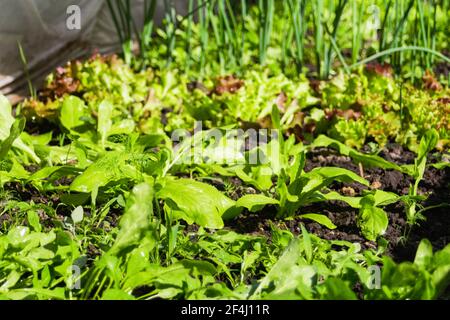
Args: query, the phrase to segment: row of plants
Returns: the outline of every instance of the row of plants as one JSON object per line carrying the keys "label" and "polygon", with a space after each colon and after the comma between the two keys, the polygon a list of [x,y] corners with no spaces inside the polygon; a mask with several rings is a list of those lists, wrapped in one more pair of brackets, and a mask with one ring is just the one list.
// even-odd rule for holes
{"label": "row of plants", "polygon": [[[202,81],[192,80],[185,74],[169,69],[162,71],[152,69],[136,72],[115,56],[107,57],[94,56],[86,62],[74,61],[49,76],[39,99],[30,99],[21,106],[23,114],[30,120],[37,122],[47,119],[54,122],[64,103],[65,93],[80,96],[88,104],[83,115],[91,118],[92,123],[102,101],[106,99],[115,106],[112,115],[122,127],[122,133],[130,133],[135,130],[143,133],[160,132],[170,133],[179,128],[193,128],[196,121],[201,121],[210,128],[237,124],[236,120],[241,126],[267,128],[271,126],[270,114],[273,104],[277,105],[282,117],[281,121],[282,129],[294,134],[297,138],[311,141],[314,136],[326,134],[348,145],[359,149],[371,141],[375,153],[389,141],[395,141],[416,152],[421,138],[429,129],[435,128],[440,133],[439,149],[443,149],[449,142],[449,86],[443,86],[430,74],[425,75],[420,87],[407,83],[402,83],[395,79],[392,68],[388,65],[373,64],[350,75],[341,73],[329,81],[314,82],[301,75],[292,80],[283,74],[273,75],[267,70],[252,69],[241,77],[231,76],[212,76]],[[158,121],[161,117],[165,118],[164,123]]]}

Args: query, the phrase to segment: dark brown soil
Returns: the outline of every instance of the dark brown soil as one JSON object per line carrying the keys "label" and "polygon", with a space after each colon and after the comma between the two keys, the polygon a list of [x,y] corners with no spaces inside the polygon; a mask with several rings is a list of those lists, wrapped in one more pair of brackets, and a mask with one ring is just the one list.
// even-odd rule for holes
{"label": "dark brown soil", "polygon": [[[296,218],[289,220],[274,220],[276,209],[269,206],[262,212],[254,214],[247,212],[229,223],[228,227],[239,232],[265,235],[269,237],[272,224],[289,230],[297,234],[301,232],[300,225],[304,224],[307,230],[325,239],[332,240],[344,240],[360,243],[364,249],[377,247],[377,243],[367,241],[362,235],[356,223],[358,211],[341,201],[328,201],[302,207],[300,213],[319,213],[327,215],[338,228],[331,230],[315,222],[304,219]],[[389,225],[384,237],[388,241],[387,254],[397,261],[413,260],[419,242],[424,238],[429,239],[435,250],[441,249],[450,242],[450,222],[449,207],[443,207],[431,209],[424,212],[425,220],[413,226],[407,225],[404,204],[400,202],[384,207],[389,216]],[[430,167],[426,171],[423,179],[419,185],[419,193],[430,196],[421,204],[426,207],[450,202],[450,172],[448,168],[441,170]],[[413,179],[407,175],[391,170],[384,170],[377,168],[362,168],[364,176],[372,185],[382,190],[394,192],[400,195],[408,194],[408,188]],[[306,172],[321,166],[335,166],[348,169],[358,174],[362,173],[361,168],[348,157],[339,155],[333,150],[326,148],[321,148],[308,153],[305,168]],[[379,154],[384,158],[398,164],[404,164],[413,163],[415,155],[396,144],[390,144]],[[348,184],[339,183],[334,183],[330,189],[343,193],[350,192],[359,196],[366,187],[355,183]],[[429,159],[431,163],[435,159]]]}

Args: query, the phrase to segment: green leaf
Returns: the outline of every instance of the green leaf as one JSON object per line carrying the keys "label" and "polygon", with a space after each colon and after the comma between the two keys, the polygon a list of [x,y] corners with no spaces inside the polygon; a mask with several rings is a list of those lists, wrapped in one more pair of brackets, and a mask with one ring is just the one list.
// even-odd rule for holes
{"label": "green leaf", "polygon": [[4,96],[0,94],[0,140],[3,140],[7,138],[10,134],[10,129],[13,123],[14,123],[14,119],[12,115],[12,108],[10,104],[8,99]]}
{"label": "green leaf", "polygon": [[298,285],[292,281],[290,276],[289,276],[292,272],[293,267],[295,267],[301,252],[300,240],[297,237],[290,242],[288,246],[284,251],[270,270],[260,282],[258,286],[255,290],[250,299],[254,299],[260,297],[264,289],[268,287],[272,284],[276,287],[283,283],[286,283],[288,279],[292,286],[296,287]]}
{"label": "green leaf", "polygon": [[231,214],[229,210],[236,210],[235,206],[235,202],[224,195],[215,188],[213,186],[190,179],[180,179],[174,180],[170,179],[166,179],[163,183],[162,189],[157,194],[158,198],[169,200],[167,203],[173,210],[178,211],[184,215],[181,217],[190,223],[194,222],[201,226],[216,229],[222,228],[224,224],[222,218],[225,214],[231,216],[235,214],[233,211]]}
{"label": "green leaf", "polygon": [[303,224],[301,224],[302,237],[303,247],[305,251],[307,262],[310,263],[312,262],[313,252],[312,244],[311,241],[311,237],[309,233],[307,231]]}
{"label": "green leaf", "polygon": [[[135,127],[135,122],[131,119],[125,119],[118,122],[114,122],[109,130],[108,129],[107,135],[109,136],[119,134],[130,134],[134,131]],[[156,135],[154,136],[157,138],[160,136]]]}
{"label": "green leaf", "polygon": [[445,290],[450,284],[450,264],[447,265],[441,266],[440,266],[436,268],[432,275],[432,280],[435,287],[436,288],[435,293],[435,298],[439,297],[441,293],[443,293]]}
{"label": "green leaf", "polygon": [[31,147],[24,143],[19,136],[23,130],[24,124],[21,119],[15,120],[12,114],[12,109],[11,105],[6,97],[0,94],[0,141],[4,141],[0,145],[0,160],[5,157],[11,146],[10,143],[12,143],[12,146],[21,150],[30,156],[31,159],[36,162],[40,162],[40,160]]}
{"label": "green leaf", "polygon": [[415,184],[415,188],[417,190],[418,184],[423,177],[426,168],[427,156],[428,153],[435,148],[439,138],[439,133],[434,129],[430,129],[432,130],[427,131],[425,135],[421,139],[419,147],[417,156],[414,163],[414,168],[413,172],[416,179]]}
{"label": "green leaf", "polygon": [[203,261],[187,259],[185,259],[180,261],[181,264],[187,269],[193,270],[197,270],[200,274],[207,275],[213,275],[217,273],[217,271],[214,265],[207,261]]}
{"label": "green leaf", "polygon": [[13,158],[12,161],[12,167],[7,168],[6,172],[4,169],[0,169],[0,186],[3,186],[5,182],[13,181],[26,180],[29,176],[29,174],[17,160]]}
{"label": "green leaf", "polygon": [[113,107],[112,103],[106,100],[103,100],[100,104],[98,108],[98,121],[97,130],[100,136],[101,140],[101,144],[104,148],[107,137],[112,126],[112,117]]}
{"label": "green leaf", "polygon": [[111,182],[120,180],[125,178],[129,179],[133,179],[137,177],[137,170],[126,161],[130,159],[131,155],[125,152],[113,151],[115,152],[109,152],[103,155],[103,156],[90,166],[79,176],[71,183],[70,188],[71,191],[75,191],[87,193],[93,191],[93,190],[106,185]]}
{"label": "green leaf", "polygon": [[278,108],[276,104],[273,104],[272,109],[271,115],[273,126],[274,128],[279,130],[281,127],[280,113]]}
{"label": "green leaf", "polygon": [[417,158],[418,163],[422,161],[422,159],[426,157],[428,153],[434,149],[439,139],[439,135],[436,129],[429,129],[421,139],[419,146]]}
{"label": "green leaf", "polygon": [[306,181],[306,184],[303,188],[302,192],[309,192],[315,190],[319,190],[323,187],[335,181],[350,183],[351,182],[357,182],[366,186],[370,185],[368,181],[351,171],[343,168],[333,167],[318,167],[303,175],[302,179]]}
{"label": "green leaf", "polygon": [[113,255],[133,245],[137,245],[147,231],[148,233],[151,228],[151,218],[153,214],[153,188],[147,183],[141,183],[133,188],[132,192],[127,201],[127,205],[124,214],[120,220],[119,227],[119,232],[113,245],[108,253]]}
{"label": "green leaf", "polygon": [[103,292],[101,300],[136,300],[133,295],[131,295],[127,293],[122,290],[118,289],[108,289]]}
{"label": "green leaf", "polygon": [[41,299],[57,299],[62,300],[66,299],[65,292],[65,288],[61,287],[53,289],[49,289],[33,287],[33,288],[16,289],[5,293],[7,297],[14,300],[21,299],[26,299],[32,296],[40,296]]}
{"label": "green leaf", "polygon": [[359,213],[358,220],[358,224],[360,228],[362,233],[368,240],[372,241],[376,241],[377,237],[383,235],[387,229],[388,223],[388,218],[386,212],[382,209],[374,206],[368,205],[363,205]]}
{"label": "green leaf", "polygon": [[327,279],[323,285],[325,292],[321,295],[321,299],[332,300],[357,300],[356,294],[354,293],[346,282],[341,279],[332,277]]}
{"label": "green leaf", "polygon": [[325,194],[320,194],[321,197],[326,200],[337,200],[342,201],[354,208],[359,208],[361,207],[360,202],[362,198],[358,197],[344,196],[334,191],[332,191]]}
{"label": "green leaf", "polygon": [[308,213],[310,214],[303,214],[299,217],[311,220],[312,220],[328,228],[329,229],[333,229],[338,228],[333,223],[326,215],[320,214]]}
{"label": "green leaf", "polygon": [[443,169],[450,167],[450,162],[440,162],[438,163],[433,164],[430,166],[434,166],[433,167],[440,170]]}
{"label": "green leaf", "polygon": [[433,249],[432,245],[428,239],[422,239],[419,245],[415,256],[414,263],[419,266],[425,268],[430,265],[431,262],[433,257]]}
{"label": "green leaf", "polygon": [[71,130],[75,128],[84,124],[84,121],[80,119],[86,115],[86,107],[84,102],[79,98],[75,96],[69,96],[64,99],[61,107],[60,114],[60,122],[66,129]]}
{"label": "green leaf", "polygon": [[3,160],[14,143],[24,129],[25,125],[25,120],[24,118],[20,118],[15,120],[11,126],[9,136],[5,139],[2,142],[0,139],[0,160]]}
{"label": "green leaf", "polygon": [[396,202],[401,199],[398,195],[392,192],[388,192],[381,190],[375,190],[373,193],[374,205],[377,206],[383,206],[391,204]]}
{"label": "green leaf", "polygon": [[78,206],[72,211],[71,216],[72,219],[75,224],[79,223],[83,220],[84,212],[83,208],[82,206]]}
{"label": "green leaf", "polygon": [[54,166],[50,167],[45,167],[37,171],[31,175],[28,179],[28,181],[35,181],[47,179],[51,178],[53,179],[57,179],[57,178],[69,175],[74,175],[78,174],[83,171],[82,170],[72,166]]}
{"label": "green leaf", "polygon": [[30,226],[37,232],[41,232],[42,228],[39,217],[35,210],[29,210],[27,213],[27,219]]}
{"label": "green leaf", "polygon": [[261,194],[249,194],[239,198],[236,202],[236,207],[243,207],[247,208],[250,212],[256,212],[261,210],[265,205],[272,204],[279,204],[279,201],[275,199],[265,196]]}

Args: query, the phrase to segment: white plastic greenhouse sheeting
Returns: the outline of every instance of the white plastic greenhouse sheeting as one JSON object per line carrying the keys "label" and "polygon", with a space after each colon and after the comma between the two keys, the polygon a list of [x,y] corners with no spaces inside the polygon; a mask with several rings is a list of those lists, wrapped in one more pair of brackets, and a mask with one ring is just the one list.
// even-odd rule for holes
{"label": "white plastic greenhouse sheeting", "polygon": [[[105,0],[0,0],[0,92],[6,94],[26,94],[26,80],[23,64],[20,58],[17,42],[21,43],[27,59],[31,79],[35,84],[41,82],[43,78],[57,66],[71,59],[84,56],[95,49],[103,53],[118,51],[118,40],[112,19]],[[70,5],[76,5],[80,7],[81,26],[79,30],[70,30],[67,26],[67,19],[72,16],[67,10]],[[139,26],[142,22],[143,0],[133,0],[133,14]],[[158,1],[157,10],[155,16],[156,24],[160,23],[163,12],[163,1]],[[174,0],[178,13],[182,14],[186,13],[186,1]],[[11,100],[19,100],[18,96],[10,95]]]}

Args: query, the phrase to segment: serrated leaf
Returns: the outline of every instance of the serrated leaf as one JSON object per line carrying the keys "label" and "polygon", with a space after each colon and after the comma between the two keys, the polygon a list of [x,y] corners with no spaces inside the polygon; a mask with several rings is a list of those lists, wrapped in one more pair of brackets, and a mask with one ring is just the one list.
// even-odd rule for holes
{"label": "serrated leaf", "polygon": [[137,176],[137,172],[134,167],[127,163],[127,161],[131,156],[125,152],[108,152],[90,166],[79,176],[71,183],[70,188],[71,191],[85,192],[86,193],[90,192],[97,188],[104,186],[113,181],[117,181],[125,178],[132,179]]}
{"label": "serrated leaf", "polygon": [[383,209],[368,205],[364,205],[360,210],[358,218],[358,224],[360,228],[362,233],[368,240],[372,241],[376,241],[377,238],[385,233],[388,225],[388,218],[386,213]]}

